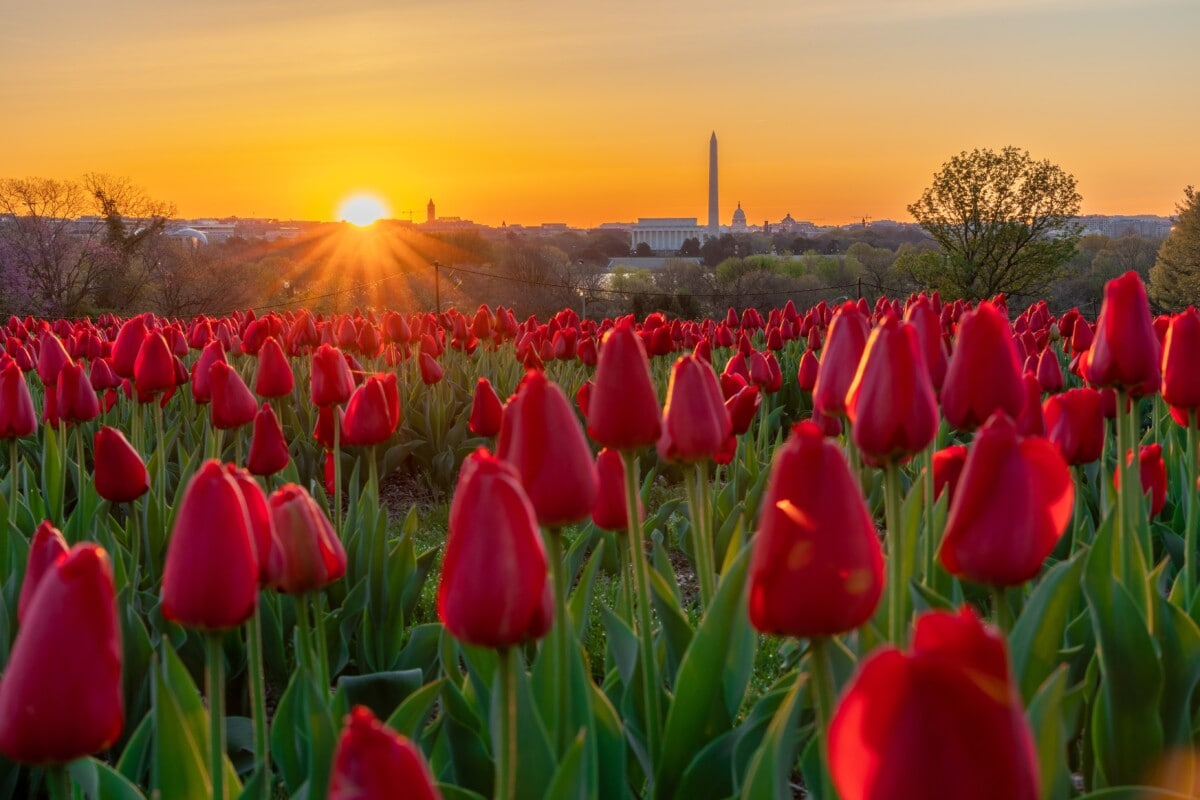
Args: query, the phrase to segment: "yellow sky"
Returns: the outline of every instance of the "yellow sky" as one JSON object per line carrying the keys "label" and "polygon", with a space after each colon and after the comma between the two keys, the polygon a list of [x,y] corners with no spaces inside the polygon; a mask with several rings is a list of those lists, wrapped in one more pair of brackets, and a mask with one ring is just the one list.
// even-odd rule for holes
{"label": "yellow sky", "polygon": [[1014,144],[1075,174],[1087,213],[1172,213],[1186,185],[1200,183],[1200,111],[1194,80],[1200,73],[1200,2],[1185,0],[765,0],[747,3],[614,0],[589,4],[526,0],[367,0],[363,2],[113,0],[109,3],[0,0],[0,176],[74,177],[93,171],[127,176],[187,216],[230,215],[330,220],[345,194],[368,189],[386,200],[397,218],[421,218],[431,195],[440,212],[490,224],[560,222],[581,226],[651,216],[706,216],[708,135],[715,128],[721,147],[721,214],[726,223],[739,199],[753,224],[785,215],[831,224],[864,216],[901,219],[939,165],[960,150]]}

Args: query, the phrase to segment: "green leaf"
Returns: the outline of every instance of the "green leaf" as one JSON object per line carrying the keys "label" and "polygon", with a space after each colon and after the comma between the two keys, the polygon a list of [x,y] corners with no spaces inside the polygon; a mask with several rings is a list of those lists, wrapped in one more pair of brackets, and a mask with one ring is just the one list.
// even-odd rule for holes
{"label": "green leaf", "polygon": [[[548,735],[536,708],[528,674],[525,669],[521,656],[518,651],[514,656],[514,679],[516,694],[514,700],[518,748],[515,780],[522,793],[532,797],[542,797],[554,776],[555,768],[555,759]],[[494,754],[500,740],[499,732],[509,711],[500,705],[501,692],[497,686],[491,693],[490,731]],[[493,676],[499,682],[500,672],[498,668]]]}
{"label": "green leaf", "polygon": [[1009,649],[1013,665],[1013,671],[1025,703],[1030,702],[1042,684],[1059,663],[1058,657],[1071,607],[1078,596],[1080,577],[1083,569],[1085,552],[1081,551],[1074,558],[1056,565],[1049,570],[1028,599],[1020,616],[1009,637]]}
{"label": "green leaf", "polygon": [[738,625],[748,625],[745,585],[751,547],[746,546],[735,562],[722,577],[717,593],[701,622],[682,662],[675,684],[675,697],[668,713],[655,781],[656,795],[661,798],[672,797],[684,770],[696,752],[731,726],[732,721],[722,689],[725,671],[730,658],[729,643]]}
{"label": "green leaf", "polygon": [[444,679],[439,679],[421,687],[406,698],[387,719],[386,724],[398,732],[403,734],[411,739],[417,739],[421,731],[422,723],[428,714],[431,707],[439,695]]}
{"label": "green leaf", "polygon": [[[151,788],[161,796],[181,800],[205,800],[211,796],[211,784],[202,749],[193,737],[184,713],[164,676],[163,670],[155,670],[154,723],[154,760],[152,772]],[[169,647],[165,647],[166,652],[171,652]]]}
{"label": "green leaf", "polygon": [[308,732],[302,725],[302,704],[300,670],[297,668],[280,699],[270,726],[271,753],[273,761],[278,768],[289,794],[294,796],[307,776],[307,740]]}
{"label": "green leaf", "polygon": [[657,569],[649,569],[653,605],[658,614],[666,647],[666,663],[662,674],[669,684],[674,683],[671,679],[675,674],[692,640],[693,632],[688,619],[666,579]]}
{"label": "green leaf", "polygon": [[404,701],[423,685],[423,672],[419,669],[398,671],[380,672],[361,675],[345,675],[340,677],[337,682],[339,690],[344,690],[348,707],[366,705],[378,719],[388,719],[391,715]]}
{"label": "green leaf", "polygon": [[1042,797],[1046,800],[1065,800],[1071,796],[1071,771],[1066,759],[1068,742],[1074,729],[1074,720],[1067,719],[1062,705],[1068,676],[1067,665],[1060,665],[1037,691],[1026,713],[1036,742]]}
{"label": "green leaf", "polygon": [[587,737],[586,731],[581,730],[563,757],[545,794],[546,800],[588,800],[589,796],[587,776],[584,766],[585,745]]}
{"label": "green leaf", "polygon": [[798,719],[801,706],[798,699],[807,680],[807,675],[800,673],[771,722],[763,741],[750,765],[741,794],[742,800],[784,800],[793,796],[787,782],[795,760],[795,743],[793,735]]}
{"label": "green leaf", "polygon": [[92,757],[73,761],[67,768],[72,780],[82,789],[86,800],[145,800],[145,796],[137,786],[107,764]]}
{"label": "green leaf", "polygon": [[[1134,600],[1112,574],[1110,556],[1113,548],[1103,527],[1089,553],[1084,582],[1084,588],[1097,641],[1102,680],[1091,718],[1091,738],[1098,770],[1109,785],[1132,784],[1144,776],[1162,751],[1164,736],[1158,712],[1163,686],[1163,671],[1156,645]],[[1132,550],[1137,551],[1136,542],[1132,542]]]}
{"label": "green leaf", "polygon": [[632,680],[638,658],[638,638],[631,628],[605,605],[600,605],[601,619],[606,632],[606,639],[609,651],[616,665],[622,684],[628,686]]}
{"label": "green leaf", "polygon": [[1164,674],[1164,690],[1162,695],[1161,710],[1166,744],[1173,747],[1189,747],[1193,744],[1191,713],[1197,684],[1200,680],[1200,629],[1186,612],[1159,596],[1155,635],[1161,648]]}
{"label": "green leaf", "polygon": [[150,768],[154,727],[153,712],[146,715],[134,730],[122,752],[116,768],[126,779],[135,784],[140,784]]}
{"label": "green leaf", "polygon": [[599,797],[622,799],[630,796],[626,773],[626,737],[622,721],[613,705],[601,688],[588,681],[591,712],[593,717],[599,772]]}
{"label": "green leaf", "polygon": [[450,775],[446,776],[459,786],[486,796],[491,794],[494,781],[494,767],[491,755],[481,735],[480,721],[462,693],[452,681],[445,681],[442,685],[442,696],[445,712],[443,719],[442,732],[450,761]]}

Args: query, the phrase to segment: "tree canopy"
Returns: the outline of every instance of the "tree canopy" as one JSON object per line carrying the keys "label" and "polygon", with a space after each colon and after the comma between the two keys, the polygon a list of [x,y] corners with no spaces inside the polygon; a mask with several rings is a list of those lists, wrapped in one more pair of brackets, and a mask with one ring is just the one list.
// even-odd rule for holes
{"label": "tree canopy", "polygon": [[1149,296],[1156,303],[1170,310],[1177,310],[1200,301],[1200,194],[1191,185],[1185,189],[1185,200],[1177,208],[1178,214],[1173,229],[1158,251],[1157,258],[1149,274]]}
{"label": "tree canopy", "polygon": [[980,299],[1003,293],[1029,295],[1041,293],[1060,275],[1064,264],[1072,257],[1082,229],[1073,221],[1079,212],[1081,198],[1073,176],[1047,160],[1035,161],[1027,152],[1011,146],[997,152],[984,148],[961,152],[944,164],[916,202],[908,206],[908,211],[948,256],[937,266],[925,261],[915,266],[914,277],[928,287],[939,289],[945,297]]}

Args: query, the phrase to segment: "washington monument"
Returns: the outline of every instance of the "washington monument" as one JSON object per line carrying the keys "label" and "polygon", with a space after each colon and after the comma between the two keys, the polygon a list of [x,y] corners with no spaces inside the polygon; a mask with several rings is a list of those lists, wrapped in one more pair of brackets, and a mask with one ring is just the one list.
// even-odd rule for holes
{"label": "washington monument", "polygon": [[717,139],[714,131],[710,139],[709,208],[708,230],[710,235],[714,237],[719,236],[720,228],[718,201],[718,172]]}

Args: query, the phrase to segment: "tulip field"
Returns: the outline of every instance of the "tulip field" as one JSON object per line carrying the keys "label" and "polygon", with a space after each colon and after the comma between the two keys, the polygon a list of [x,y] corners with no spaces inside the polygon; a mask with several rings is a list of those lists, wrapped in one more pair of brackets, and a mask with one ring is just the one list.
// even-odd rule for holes
{"label": "tulip field", "polygon": [[1138,275],[1111,280],[1098,316],[927,296],[736,311],[717,319],[582,319],[572,310],[519,322],[511,310],[234,313],[226,316],[8,320],[0,331],[0,798],[373,800],[377,798],[527,798],[1055,800],[1200,797],[1200,610],[1198,444],[1200,312],[1154,317]]}

